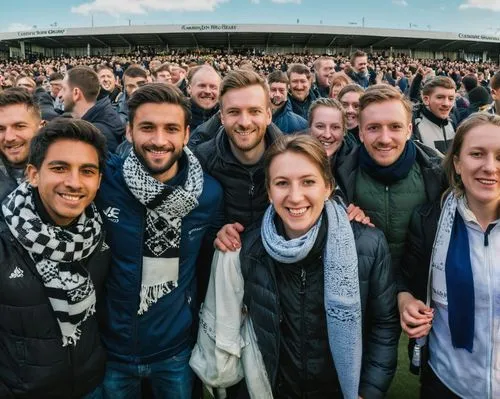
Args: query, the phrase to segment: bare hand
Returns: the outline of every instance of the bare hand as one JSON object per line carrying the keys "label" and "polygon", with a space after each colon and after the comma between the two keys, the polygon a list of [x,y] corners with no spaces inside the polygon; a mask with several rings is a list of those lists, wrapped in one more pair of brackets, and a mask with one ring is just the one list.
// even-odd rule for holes
{"label": "bare hand", "polygon": [[371,222],[369,217],[367,216],[366,215],[362,209],[358,207],[353,204],[350,204],[347,209],[348,217],[349,221],[353,221],[353,220],[371,227],[376,227]]}
{"label": "bare hand", "polygon": [[421,301],[416,299],[409,292],[402,292],[398,294],[398,303],[400,315],[400,321],[403,331],[407,334],[409,338],[420,338],[428,335],[432,326],[432,322],[434,315],[434,310],[427,306]]}
{"label": "bare hand", "polygon": [[217,236],[214,242],[214,246],[222,252],[234,251],[241,247],[240,233],[244,231],[244,227],[239,223],[236,223],[224,225],[217,234]]}

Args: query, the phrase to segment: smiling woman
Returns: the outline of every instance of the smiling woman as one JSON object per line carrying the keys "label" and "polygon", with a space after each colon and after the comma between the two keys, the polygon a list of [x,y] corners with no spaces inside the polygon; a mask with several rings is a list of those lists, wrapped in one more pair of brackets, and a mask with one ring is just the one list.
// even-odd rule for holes
{"label": "smiling woman", "polygon": [[[216,253],[210,284],[201,317],[200,332],[191,363],[195,371],[206,384],[216,387],[234,385],[242,376],[238,368],[242,366],[250,397],[257,398],[280,397],[323,397],[334,398],[383,397],[395,371],[399,329],[395,303],[395,286],[391,270],[389,251],[383,234],[378,230],[356,223],[350,224],[345,208],[335,199],[329,199],[334,185],[328,157],[319,141],[308,135],[290,135],[279,138],[266,152],[264,162],[267,189],[271,203],[266,212],[260,228],[243,236],[241,252]],[[243,322],[247,323],[239,334],[223,326],[236,326],[236,332]],[[243,349],[238,345],[249,340],[253,343]],[[218,340],[214,344],[210,331],[215,331]]]}

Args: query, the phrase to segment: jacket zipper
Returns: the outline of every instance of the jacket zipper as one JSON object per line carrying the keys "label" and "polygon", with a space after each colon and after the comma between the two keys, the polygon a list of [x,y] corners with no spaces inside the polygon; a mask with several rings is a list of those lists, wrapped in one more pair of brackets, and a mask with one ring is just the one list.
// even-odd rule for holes
{"label": "jacket zipper", "polygon": [[385,188],[385,194],[386,192],[385,199],[385,211],[386,221],[385,231],[389,231],[389,226],[390,220],[389,215],[390,211],[389,206],[389,186],[386,185]]}
{"label": "jacket zipper", "polygon": [[[307,381],[307,366],[305,344],[306,339],[305,334],[305,300],[306,288],[307,276],[306,271],[302,266],[301,271],[301,285],[299,293],[301,297],[301,355],[302,365],[303,381]],[[304,388],[302,385],[301,387],[302,391]]]}
{"label": "jacket zipper", "polygon": [[249,172],[250,183],[250,187],[248,193],[250,200],[250,224],[252,224],[254,220],[254,214],[253,199],[255,191],[255,186],[253,178],[253,173],[251,173]]}

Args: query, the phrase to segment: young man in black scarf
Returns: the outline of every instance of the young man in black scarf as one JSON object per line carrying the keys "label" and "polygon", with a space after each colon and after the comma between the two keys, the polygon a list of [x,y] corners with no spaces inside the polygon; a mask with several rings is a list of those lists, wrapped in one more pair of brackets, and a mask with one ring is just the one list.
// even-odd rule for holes
{"label": "young man in black scarf", "polygon": [[101,173],[105,160],[106,148],[104,136],[91,124],[82,120],[60,119],[50,123],[31,141],[30,154],[26,171],[28,178],[3,201],[1,209],[4,220],[0,225],[0,344],[2,351],[0,358],[0,397],[87,398],[94,399],[102,397],[101,384],[105,369],[105,352],[100,340],[96,310],[99,306],[110,259],[109,248],[104,242],[102,219],[93,202],[101,180]]}

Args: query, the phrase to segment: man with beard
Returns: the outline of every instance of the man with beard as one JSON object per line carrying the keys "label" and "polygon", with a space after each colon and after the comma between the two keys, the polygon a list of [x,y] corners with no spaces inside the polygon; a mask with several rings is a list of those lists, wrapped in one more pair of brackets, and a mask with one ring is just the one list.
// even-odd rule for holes
{"label": "man with beard", "polygon": [[116,79],[112,69],[106,65],[102,65],[97,68],[97,73],[99,80],[100,85],[102,90],[103,89],[106,93],[113,105],[117,100],[117,99],[121,92],[120,88],[116,84]]}
{"label": "man with beard", "polygon": [[53,100],[54,109],[58,112],[63,112],[64,108],[62,102],[60,101],[59,94],[62,88],[62,83],[64,76],[61,72],[54,72],[49,75],[50,95]]}
{"label": "man with beard", "polygon": [[381,84],[369,87],[359,99],[359,133],[362,144],[354,149],[336,170],[337,183],[345,196],[348,203],[354,203],[364,211],[374,225],[383,231],[389,244],[394,270],[398,272],[401,258],[404,252],[406,233],[412,212],[417,206],[438,200],[446,187],[446,183],[441,165],[441,158],[435,150],[410,139],[412,131],[412,105],[395,87]]}
{"label": "man with beard", "polygon": [[335,71],[335,63],[333,58],[324,56],[316,59],[313,65],[314,70],[316,79],[314,87],[317,97],[323,97],[328,98],[330,90],[330,83],[329,79]]}
{"label": "man with beard", "polygon": [[[225,225],[219,234],[235,236],[234,245],[239,245],[239,233],[253,224],[259,223],[268,205],[268,200],[264,178],[263,163],[262,157],[265,151],[282,132],[271,123],[272,119],[269,90],[267,82],[254,71],[240,69],[228,73],[222,81],[220,96],[222,126],[214,138],[196,147],[195,152],[205,171],[220,182],[224,190]],[[218,237],[215,244],[222,249],[227,249]]]}
{"label": "man with beard", "polygon": [[170,70],[172,82],[174,84],[180,89],[183,94],[187,96],[188,95],[187,90],[186,73],[187,71],[181,66],[177,64],[171,64],[170,66]]}
{"label": "man with beard", "polygon": [[123,140],[125,129],[118,114],[113,108],[110,101],[107,97],[97,100],[100,87],[98,76],[91,68],[84,66],[76,66],[69,70],[63,80],[62,88],[59,94],[65,108],[65,112],[70,113],[75,118],[82,119],[92,123],[95,126],[103,133],[107,140],[108,151],[115,152],[117,145]]}
{"label": "man with beard", "polygon": [[127,135],[134,149],[125,157],[112,156],[107,164],[97,203],[104,214],[112,256],[112,264],[107,283],[106,309],[107,321],[102,337],[109,359],[104,383],[105,397],[122,398],[140,398],[141,382],[149,380],[154,396],[160,398],[191,399],[193,374],[188,363],[195,338],[197,308],[196,285],[196,259],[204,236],[209,233],[222,200],[222,190],[215,180],[204,173],[198,160],[186,146],[189,136],[190,103],[175,86],[167,84],[148,84],[138,89],[129,100],[129,122],[127,126]]}
{"label": "man with beard", "polygon": [[118,112],[123,123],[126,124],[128,121],[128,107],[127,102],[131,95],[140,87],[147,84],[147,74],[145,70],[140,66],[136,64],[132,64],[126,69],[123,74],[123,82],[124,90],[118,102]]}
{"label": "man with beard", "polygon": [[353,81],[362,87],[366,89],[370,85],[375,84],[375,75],[369,73],[368,68],[368,58],[366,53],[360,50],[358,50],[353,53],[350,60],[351,68],[347,73],[347,74]]}
{"label": "man with beard", "polygon": [[26,90],[19,88],[11,88],[0,93],[0,202],[24,180],[26,166],[28,159],[29,149],[31,141],[41,126],[40,109]]}
{"label": "man with beard", "polygon": [[289,81],[287,75],[281,71],[274,71],[268,75],[267,79],[269,86],[271,104],[271,108],[273,113],[272,120],[275,125],[284,133],[293,133],[307,129],[308,124],[306,120],[292,111],[292,105],[288,98]]}
{"label": "man with beard", "polygon": [[456,86],[454,81],[448,77],[439,76],[431,79],[422,87],[422,98],[423,104],[418,111],[414,119],[413,139],[420,141],[424,144],[445,154],[455,135],[455,130],[450,119],[450,113],[455,105],[456,91]]}
{"label": "man with beard", "polygon": [[341,89],[338,95],[339,100],[346,113],[347,125],[347,133],[345,137],[346,142],[352,146],[361,144],[361,141],[359,137],[359,98],[364,93],[364,89],[360,86],[356,84],[349,84]]}
{"label": "man with beard", "polygon": [[106,364],[106,354],[100,339],[97,317],[99,313],[110,259],[109,247],[104,242],[105,236],[101,217],[93,201],[99,186],[106,155],[105,137],[87,121],[60,118],[46,125],[32,141],[27,169],[27,179],[3,201],[0,214],[3,219],[0,229],[0,337],[2,352],[0,359],[0,398],[74,398],[93,399],[102,397],[102,383]]}
{"label": "man with beard", "polygon": [[188,83],[187,91],[190,96],[191,102],[191,108],[192,118],[190,128],[193,131],[200,125],[212,117],[219,109],[219,89],[221,81],[220,76],[214,68],[208,65],[202,65],[194,70]]}
{"label": "man with beard", "polygon": [[310,106],[316,100],[316,96],[311,88],[312,84],[312,74],[309,68],[303,64],[292,64],[288,70],[287,74],[290,82],[290,99],[293,112],[305,119],[307,119]]}

